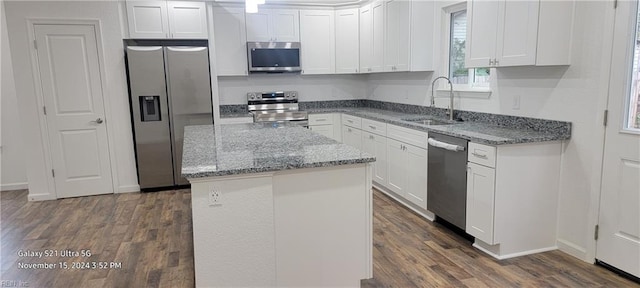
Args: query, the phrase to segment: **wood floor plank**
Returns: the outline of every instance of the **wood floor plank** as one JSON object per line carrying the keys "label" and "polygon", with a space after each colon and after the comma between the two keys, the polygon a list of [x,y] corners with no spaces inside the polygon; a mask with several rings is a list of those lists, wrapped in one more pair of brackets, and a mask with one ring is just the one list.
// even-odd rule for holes
{"label": "wood floor plank", "polygon": [[[27,281],[31,287],[195,287],[191,209],[191,196],[189,190],[175,190],[150,193],[132,193],[73,198],[53,201],[28,202],[27,190],[0,192],[0,279]],[[373,246],[373,278],[362,281],[362,287],[640,287],[639,285],[598,266],[583,262],[559,251],[555,251],[498,261],[472,247],[470,242],[437,223],[433,223],[405,208],[380,192],[374,191]],[[61,262],[70,263],[83,261],[92,262],[121,263],[121,267],[105,269],[18,269],[18,263]],[[16,251],[25,250],[41,251],[46,249],[61,251],[66,249],[72,251],[91,250],[91,257],[50,257],[46,259],[19,257]]]}

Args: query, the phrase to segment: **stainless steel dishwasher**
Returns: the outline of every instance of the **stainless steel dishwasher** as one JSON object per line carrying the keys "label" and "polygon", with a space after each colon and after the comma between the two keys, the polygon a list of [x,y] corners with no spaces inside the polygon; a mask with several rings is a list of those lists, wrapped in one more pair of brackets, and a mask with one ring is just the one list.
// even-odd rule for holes
{"label": "stainless steel dishwasher", "polygon": [[465,229],[466,219],[466,185],[467,177],[466,173],[468,140],[440,134],[429,132],[428,166],[427,201],[427,209],[439,217],[463,230]]}

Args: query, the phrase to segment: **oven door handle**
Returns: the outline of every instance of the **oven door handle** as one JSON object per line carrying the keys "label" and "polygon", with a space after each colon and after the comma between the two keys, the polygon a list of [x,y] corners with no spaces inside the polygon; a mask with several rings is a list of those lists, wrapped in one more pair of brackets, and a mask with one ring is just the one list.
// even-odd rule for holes
{"label": "oven door handle", "polygon": [[427,141],[429,145],[437,148],[441,148],[450,151],[462,152],[465,151],[465,147],[440,141],[436,140],[433,138],[428,138],[428,141]]}

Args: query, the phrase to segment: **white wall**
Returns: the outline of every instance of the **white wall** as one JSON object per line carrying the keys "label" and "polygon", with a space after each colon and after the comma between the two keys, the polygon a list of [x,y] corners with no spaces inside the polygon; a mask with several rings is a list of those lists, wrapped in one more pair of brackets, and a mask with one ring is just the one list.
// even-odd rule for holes
{"label": "white wall", "polygon": [[[607,18],[609,14],[602,11],[612,11],[612,4],[604,1],[576,1],[572,55],[571,65],[567,67],[523,67],[492,69],[491,95],[488,99],[470,98],[456,98],[454,106],[457,109],[567,121],[572,122],[572,139],[566,143],[562,160],[561,182],[559,200],[558,245],[562,250],[587,261],[593,261],[592,237],[593,233],[593,209],[597,209],[591,201],[598,192],[599,166],[598,156],[601,152],[603,139],[602,110],[607,95],[608,63],[610,52],[607,48],[611,39],[612,28]],[[368,76],[367,99],[421,105],[429,105],[430,97],[429,87],[433,75],[443,75],[445,72],[437,71],[432,75],[423,73],[407,73],[409,77],[393,74],[380,74]],[[448,98],[436,98],[436,107],[448,107]],[[513,99],[517,96],[521,97],[520,109],[513,109]]]}
{"label": "white wall", "polygon": [[18,117],[16,91],[13,74],[8,35],[6,24],[4,3],[0,1],[0,24],[1,28],[0,49],[0,62],[1,66],[0,77],[0,105],[1,109],[0,116],[0,121],[1,125],[0,130],[0,146],[2,147],[0,151],[0,190],[27,189],[27,180],[24,156],[22,146],[21,124]]}
{"label": "white wall", "polygon": [[218,77],[220,105],[243,104],[247,103],[246,92],[269,91],[287,91],[291,90],[299,92],[299,101],[351,100],[352,99],[364,99],[366,85],[365,76],[361,75],[307,75],[283,74],[255,74],[250,76],[240,77]]}
{"label": "white wall", "polygon": [[31,66],[31,44],[28,40],[27,19],[98,19],[101,24],[102,41],[105,60],[104,75],[107,84],[105,88],[105,106],[111,111],[112,119],[107,119],[115,153],[110,157],[115,157],[117,172],[114,176],[117,180],[116,186],[117,192],[138,191],[131,131],[122,39],[122,15],[120,3],[116,1],[74,1],[70,2],[52,1],[37,2],[33,1],[5,1],[7,25],[11,47],[15,81],[18,98],[18,110],[23,130],[23,141],[26,154],[27,174],[29,185],[29,198],[33,200],[55,199],[55,193],[49,190],[47,183],[50,174],[45,165],[42,145],[46,145],[40,134],[39,114],[41,110],[38,106]]}

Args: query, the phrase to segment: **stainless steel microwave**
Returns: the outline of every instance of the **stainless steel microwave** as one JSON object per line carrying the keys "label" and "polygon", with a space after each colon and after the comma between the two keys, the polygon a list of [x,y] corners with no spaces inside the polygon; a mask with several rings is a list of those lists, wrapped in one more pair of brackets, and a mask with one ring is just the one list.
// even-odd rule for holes
{"label": "stainless steel microwave", "polygon": [[258,72],[296,72],[301,71],[300,58],[300,42],[247,42],[249,72],[253,73]]}

